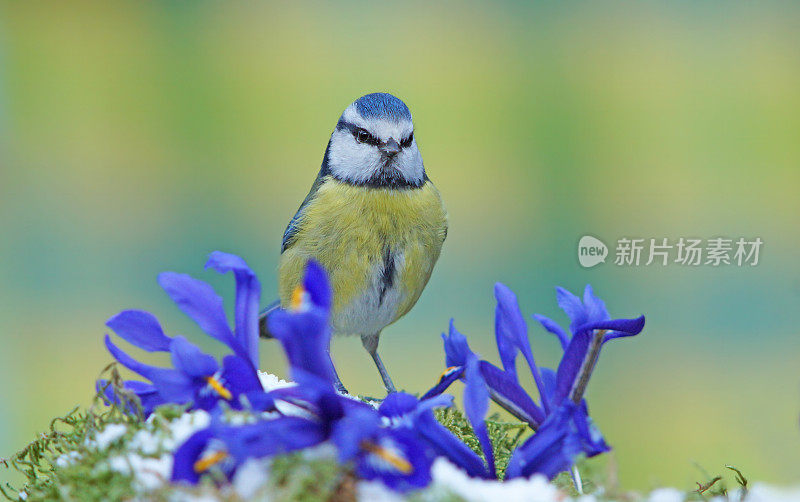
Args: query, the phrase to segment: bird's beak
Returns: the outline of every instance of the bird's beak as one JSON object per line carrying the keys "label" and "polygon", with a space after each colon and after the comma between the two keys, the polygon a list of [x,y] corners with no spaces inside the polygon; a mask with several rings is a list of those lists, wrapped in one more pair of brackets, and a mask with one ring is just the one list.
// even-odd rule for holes
{"label": "bird's beak", "polygon": [[393,157],[400,152],[401,148],[397,141],[391,138],[384,143],[380,144],[378,148],[384,156],[389,157]]}

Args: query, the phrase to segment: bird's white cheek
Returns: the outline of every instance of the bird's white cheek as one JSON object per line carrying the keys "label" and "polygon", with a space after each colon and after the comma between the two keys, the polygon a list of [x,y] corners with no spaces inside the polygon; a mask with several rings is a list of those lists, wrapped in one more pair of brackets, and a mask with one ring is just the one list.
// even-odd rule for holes
{"label": "bird's white cheek", "polygon": [[419,182],[424,178],[424,171],[423,162],[420,153],[415,144],[413,147],[405,149],[398,160],[398,168],[406,179],[410,181]]}
{"label": "bird's white cheek", "polygon": [[329,166],[334,175],[340,178],[355,181],[364,181],[370,178],[380,167],[380,155],[375,148],[370,145],[358,143],[353,140],[346,137],[334,137],[329,154]]}

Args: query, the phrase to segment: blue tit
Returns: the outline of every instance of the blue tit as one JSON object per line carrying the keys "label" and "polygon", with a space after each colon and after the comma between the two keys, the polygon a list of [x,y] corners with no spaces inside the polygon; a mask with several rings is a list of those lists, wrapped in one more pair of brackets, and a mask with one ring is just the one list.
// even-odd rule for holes
{"label": "blue tit", "polygon": [[327,270],[333,289],[333,305],[331,323],[334,334],[358,335],[376,365],[388,392],[394,392],[395,388],[377,352],[379,338],[383,329],[403,316],[415,305],[430,277],[447,234],[447,214],[438,191],[427,176],[415,136],[412,115],[404,102],[387,93],[373,93],[361,97],[345,109],[338,121],[326,148],[321,168],[308,194],[289,223],[283,237],[279,265],[279,286],[280,302],[262,313],[261,322],[262,335],[269,337],[265,322],[270,312],[279,306],[287,307],[309,259],[314,258]]}

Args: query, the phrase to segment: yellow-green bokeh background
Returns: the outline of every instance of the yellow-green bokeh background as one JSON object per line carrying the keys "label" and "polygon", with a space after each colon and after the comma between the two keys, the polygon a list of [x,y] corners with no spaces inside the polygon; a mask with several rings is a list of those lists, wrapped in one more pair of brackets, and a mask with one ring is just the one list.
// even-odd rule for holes
{"label": "yellow-green bokeh background", "polygon": [[[201,270],[206,254],[216,248],[242,254],[261,276],[266,298],[274,297],[280,235],[315,177],[329,135],[341,111],[357,96],[377,90],[396,93],[411,106],[426,167],[449,207],[451,228],[438,266],[416,309],[384,333],[381,351],[399,386],[423,391],[443,369],[440,334],[452,315],[477,349],[494,361],[492,283],[503,280],[518,293],[524,312],[558,316],[552,286],[580,289],[590,281],[617,316],[648,315],[643,335],[607,345],[588,393],[594,418],[614,447],[622,486],[638,489],[664,482],[688,488],[702,476],[694,461],[713,472],[732,462],[752,478],[785,484],[800,482],[800,344],[797,323],[800,283],[798,261],[800,198],[800,8],[787,3],[704,2],[572,4],[287,3],[246,2],[74,3],[2,2],[0,12],[0,456],[8,456],[48,425],[48,419],[90,399],[94,377],[110,359],[101,343],[104,319],[124,308],[145,308],[157,314],[170,331],[203,338],[159,290],[154,278],[162,270],[189,272],[209,280],[231,298],[231,281]],[[761,237],[765,242],[758,267],[618,267],[609,263],[583,270],[576,260],[576,241],[587,233],[611,243],[619,237]],[[344,381],[356,392],[379,393],[379,379],[355,338],[335,342],[334,354]],[[531,338],[540,363],[551,364],[560,353],[554,340],[532,325]],[[262,367],[283,373],[283,358],[276,344],[263,344]]]}

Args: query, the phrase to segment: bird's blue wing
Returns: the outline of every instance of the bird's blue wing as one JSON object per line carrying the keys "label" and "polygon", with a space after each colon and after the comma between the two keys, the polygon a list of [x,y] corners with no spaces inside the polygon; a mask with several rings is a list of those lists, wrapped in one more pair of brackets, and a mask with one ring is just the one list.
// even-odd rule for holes
{"label": "bird's blue wing", "polygon": [[324,180],[323,172],[320,173],[315,180],[308,194],[303,201],[296,213],[290,221],[284,233],[281,248],[281,254],[294,243],[294,239],[302,224],[303,213],[306,208],[314,198],[320,186],[323,184]]}

